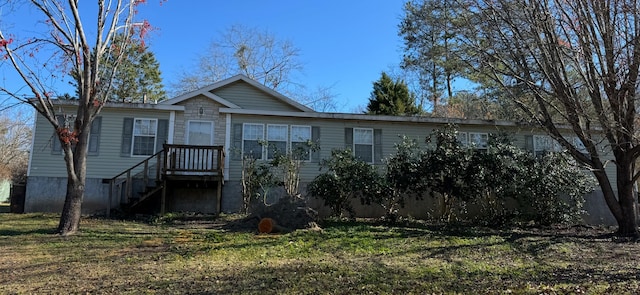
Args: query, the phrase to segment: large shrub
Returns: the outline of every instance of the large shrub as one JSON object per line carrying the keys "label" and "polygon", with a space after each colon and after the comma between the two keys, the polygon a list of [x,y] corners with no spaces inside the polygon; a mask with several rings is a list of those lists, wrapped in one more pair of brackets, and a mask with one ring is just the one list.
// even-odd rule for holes
{"label": "large shrub", "polygon": [[418,187],[417,190],[425,192],[431,196],[441,198],[440,216],[443,221],[448,222],[456,220],[458,215],[465,212],[466,208],[466,202],[474,196],[469,193],[469,186],[471,183],[468,178],[469,169],[471,162],[473,151],[465,147],[458,141],[457,132],[453,126],[448,126],[442,129],[435,129],[427,139],[427,143],[434,145],[422,154],[420,180],[416,183]]}
{"label": "large shrub", "polygon": [[411,196],[420,199],[424,196],[419,189],[418,181],[420,181],[422,156],[423,151],[420,149],[416,140],[402,136],[400,142],[395,145],[396,153],[385,159],[386,167],[386,172],[384,175],[384,184],[386,184],[386,190],[382,190],[380,195],[376,199],[376,203],[380,204],[385,210],[386,218],[394,222],[398,216],[398,210],[404,207],[405,202],[405,198]]}
{"label": "large shrub", "polygon": [[[459,221],[467,212],[467,206],[471,203],[479,207],[472,215],[485,223],[500,224],[517,218],[522,221],[544,224],[578,221],[582,212],[583,196],[594,188],[594,182],[591,176],[583,171],[565,153],[549,153],[544,156],[538,157],[514,145],[511,138],[505,135],[491,135],[487,149],[483,150],[463,145],[458,139],[455,126],[448,126],[434,131],[426,140],[430,147],[420,151],[414,141],[405,140],[397,146],[396,154],[387,159],[387,168],[385,180],[392,192],[385,198],[381,198],[383,207],[395,208],[387,204],[403,205],[405,195],[440,197],[439,210],[441,220],[447,222]],[[519,208],[508,208],[505,201],[510,198],[517,202]]]}
{"label": "large shrub", "polygon": [[333,150],[330,158],[322,161],[320,165],[328,171],[319,175],[308,185],[307,190],[310,195],[324,200],[325,205],[331,208],[333,215],[341,217],[345,210],[352,217],[356,216],[351,203],[352,199],[358,199],[364,204],[370,204],[377,201],[378,197],[386,187],[383,179],[376,167],[356,158],[351,151],[352,150]]}
{"label": "large shrub", "polygon": [[548,153],[540,157],[530,159],[524,165],[522,180],[519,187],[516,191],[515,196],[523,210],[524,219],[538,224],[547,225],[555,223],[572,223],[580,220],[585,194],[592,191],[595,185],[593,178],[577,165],[566,153]]}
{"label": "large shrub", "polygon": [[[483,150],[463,145],[458,139],[455,125],[435,130],[427,139],[428,148],[422,150],[415,140],[404,137],[396,146],[396,152],[385,159],[386,168],[381,174],[376,167],[357,159],[350,150],[334,150],[330,159],[322,161],[322,165],[328,172],[319,175],[307,186],[310,195],[323,199],[334,215],[339,216],[346,212],[353,217],[355,213],[351,205],[353,199],[358,199],[364,204],[378,204],[386,210],[386,217],[395,220],[407,197],[422,199],[427,195],[440,200],[438,210],[440,220],[446,222],[464,221],[466,217],[473,216],[473,220],[495,225],[515,220],[545,224],[578,221],[582,212],[583,196],[594,188],[594,180],[563,153],[551,153],[538,157],[514,145],[507,135],[490,136],[488,148]],[[476,205],[478,209],[472,214],[466,214],[469,203]],[[518,208],[507,207],[505,202],[510,199],[519,204]]]}

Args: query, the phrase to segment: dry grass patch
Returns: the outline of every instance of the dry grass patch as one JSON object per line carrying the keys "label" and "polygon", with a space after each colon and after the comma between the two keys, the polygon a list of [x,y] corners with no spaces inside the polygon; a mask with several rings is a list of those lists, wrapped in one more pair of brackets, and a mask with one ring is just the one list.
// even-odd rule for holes
{"label": "dry grass patch", "polygon": [[[64,293],[121,294],[357,294],[449,293],[476,294],[508,293],[521,294],[631,294],[640,292],[640,268],[636,258],[640,245],[633,243],[615,243],[606,234],[608,229],[495,230],[480,228],[460,228],[450,229],[418,224],[402,227],[385,226],[366,222],[327,222],[323,231],[302,231],[265,237],[252,232],[230,230],[218,221],[208,220],[209,224],[157,223],[95,219],[84,219],[79,235],[64,238],[51,234],[57,224],[57,215],[29,214],[0,214],[0,294]],[[225,217],[224,223],[233,222],[233,218]]]}

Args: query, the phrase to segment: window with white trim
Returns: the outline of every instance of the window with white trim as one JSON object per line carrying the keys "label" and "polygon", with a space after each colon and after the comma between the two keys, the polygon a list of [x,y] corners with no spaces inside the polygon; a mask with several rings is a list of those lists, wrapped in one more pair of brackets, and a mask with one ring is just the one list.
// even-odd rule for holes
{"label": "window with white trim", "polygon": [[250,157],[256,159],[263,159],[263,147],[262,142],[264,139],[264,124],[260,124],[245,123],[243,126],[243,145],[242,149],[244,157]]}
{"label": "window with white trim", "polygon": [[556,140],[551,137],[547,135],[533,135],[533,146],[534,154],[537,156],[541,155],[546,152],[559,152],[564,151],[562,147]]}
{"label": "window with white trim", "polygon": [[488,148],[488,133],[469,132],[468,134],[469,140],[468,142],[469,146],[476,149],[485,150]]}
{"label": "window with white trim", "polygon": [[132,141],[132,156],[150,156],[154,154],[155,150],[156,139],[158,120],[154,119],[136,118],[134,121]]}
{"label": "window with white trim", "polygon": [[373,139],[374,135],[373,129],[367,128],[353,128],[353,149],[355,157],[360,159],[368,163],[373,163],[374,145]]}
{"label": "window with white trim", "polygon": [[268,124],[267,127],[267,159],[273,159],[278,154],[286,154],[287,150],[288,138],[288,125],[276,125]]}
{"label": "window with white trim", "polygon": [[312,139],[312,126],[291,125],[291,150],[293,154],[301,160],[305,160],[307,161],[311,159],[310,143]]}
{"label": "window with white trim", "polygon": [[460,145],[460,146],[465,147],[467,146],[469,141],[468,140],[468,136],[467,132],[457,132],[456,136],[457,140]]}

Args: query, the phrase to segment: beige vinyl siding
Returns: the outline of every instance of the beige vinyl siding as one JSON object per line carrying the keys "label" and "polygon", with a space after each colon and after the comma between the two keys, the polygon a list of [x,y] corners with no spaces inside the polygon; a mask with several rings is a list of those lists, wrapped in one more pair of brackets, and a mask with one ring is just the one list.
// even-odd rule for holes
{"label": "beige vinyl siding", "polygon": [[[121,149],[122,131],[124,118],[144,118],[169,119],[170,111],[147,109],[111,109],[107,108],[102,111],[100,115],[102,118],[102,126],[100,135],[99,156],[88,156],[87,161],[87,178],[109,178],[138,163],[147,157],[123,157],[120,155]],[[53,137],[53,128],[47,120],[40,115],[37,115],[33,151],[30,173],[31,176],[66,177],[66,172],[63,154],[52,155],[51,150],[51,146],[52,140],[58,140]]]}
{"label": "beige vinyl siding", "polygon": [[213,93],[224,99],[245,109],[265,110],[272,111],[300,111],[300,110],[267,93],[252,86],[242,81],[237,81],[221,88],[214,90]]}
{"label": "beige vinyl siding", "polygon": [[[382,159],[386,158],[396,152],[394,144],[400,142],[402,135],[416,140],[421,146],[425,147],[425,138],[436,128],[443,127],[443,125],[421,123],[389,122],[358,120],[330,119],[300,118],[250,115],[243,115],[233,114],[231,125],[247,123],[265,124],[265,129],[267,124],[307,125],[320,128],[320,159],[326,159],[330,157],[332,149],[345,149],[345,128],[369,128],[382,130]],[[513,133],[514,137],[521,138],[518,142],[524,142],[524,135],[515,134],[517,130],[498,129],[493,126],[470,126],[462,126],[461,130],[468,132],[477,132],[494,133],[502,130]],[[307,162],[304,166],[301,173],[301,182],[311,181],[319,173],[319,162]],[[232,159],[230,161],[230,179],[240,179],[241,173],[241,161]],[[233,151],[228,151],[228,155],[232,155]]]}

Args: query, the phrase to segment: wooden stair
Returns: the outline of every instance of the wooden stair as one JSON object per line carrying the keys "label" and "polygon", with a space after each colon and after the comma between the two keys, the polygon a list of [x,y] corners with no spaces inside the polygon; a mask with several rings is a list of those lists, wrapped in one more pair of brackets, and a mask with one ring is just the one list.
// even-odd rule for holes
{"label": "wooden stair", "polygon": [[156,186],[149,186],[142,192],[140,192],[138,197],[132,197],[129,202],[130,203],[122,204],[123,205],[127,207],[128,211],[130,211],[134,210],[134,208],[163,190],[164,188],[164,183],[161,181],[157,181],[158,185]]}
{"label": "wooden stair", "polygon": [[111,205],[114,200],[119,200],[120,207],[132,213],[137,206],[161,193],[160,214],[165,212],[166,195],[168,183],[172,181],[191,180],[213,180],[218,182],[217,194],[218,202],[218,210],[220,209],[221,189],[224,179],[223,175],[225,156],[223,146],[197,146],[164,144],[162,150],[147,158],[110,179],[102,180],[109,185],[109,196],[107,210],[107,217],[110,217]]}

